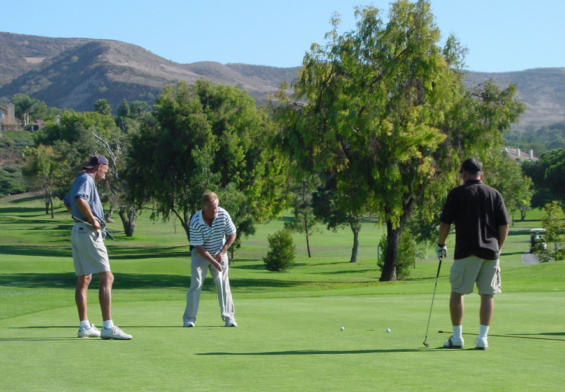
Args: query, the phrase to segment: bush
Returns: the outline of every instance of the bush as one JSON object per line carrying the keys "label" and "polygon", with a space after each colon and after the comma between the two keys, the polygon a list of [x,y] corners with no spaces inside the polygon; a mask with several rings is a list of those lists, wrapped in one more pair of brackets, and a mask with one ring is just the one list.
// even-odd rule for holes
{"label": "bush", "polygon": [[284,229],[278,231],[273,234],[268,236],[268,240],[270,249],[266,257],[263,258],[267,270],[272,271],[285,271],[291,268],[294,264],[296,249],[291,234],[289,230]]}

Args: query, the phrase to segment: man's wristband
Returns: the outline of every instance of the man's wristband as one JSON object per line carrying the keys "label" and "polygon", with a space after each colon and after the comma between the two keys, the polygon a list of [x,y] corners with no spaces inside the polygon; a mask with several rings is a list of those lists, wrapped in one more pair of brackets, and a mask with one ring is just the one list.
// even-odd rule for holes
{"label": "man's wristband", "polygon": [[437,246],[442,247],[446,246],[444,245],[446,244],[442,244],[438,243]]}
{"label": "man's wristband", "polygon": [[226,250],[222,248],[221,248],[219,252],[221,253],[225,253],[228,251]]}

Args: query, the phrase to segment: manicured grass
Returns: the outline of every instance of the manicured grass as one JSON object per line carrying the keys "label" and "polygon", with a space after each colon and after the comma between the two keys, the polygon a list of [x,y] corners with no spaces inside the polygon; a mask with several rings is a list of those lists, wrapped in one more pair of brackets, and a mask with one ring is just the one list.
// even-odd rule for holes
{"label": "manicured grass", "polygon": [[[348,263],[353,235],[348,230],[315,234],[311,239],[313,258],[307,258],[303,236],[294,236],[299,253],[296,266],[286,274],[266,271],[261,258],[267,253],[267,235],[283,226],[281,219],[259,227],[255,236],[246,240],[229,267],[239,328],[222,328],[214,287],[209,279],[204,289],[196,328],[182,328],[182,315],[190,270],[186,237],[179,224],[175,233],[174,223],[153,223],[142,213],[133,240],[121,235],[119,221],[110,226],[117,239],[107,243],[116,280],[113,292],[114,322],[135,338],[124,342],[76,338],[78,323],[73,296],[75,280],[69,246],[71,221],[62,208],[57,209],[55,220],[45,214],[40,199],[0,201],[0,366],[2,370],[1,391],[172,391],[189,390],[212,391],[451,391],[455,390],[472,391],[561,391],[565,378],[561,367],[565,342],[565,287],[562,283],[565,263],[524,266],[519,257],[528,248],[529,228],[540,226],[536,218],[514,224],[502,258],[504,293],[496,297],[496,311],[491,333],[510,337],[491,337],[489,351],[473,351],[474,336],[466,335],[466,350],[446,350],[438,348],[450,334],[438,334],[437,330],[450,330],[448,298],[453,235],[448,242],[450,257],[442,267],[427,341],[432,348],[422,346],[438,264],[431,248],[426,260],[418,261],[408,281],[379,283],[380,272],[376,266],[376,246],[383,229],[369,222],[363,225],[359,263]],[[477,333],[478,296],[469,295],[466,302],[465,333]],[[89,319],[100,327],[101,323],[96,290],[98,283],[95,277],[89,295]],[[546,339],[523,339],[517,336]]]}

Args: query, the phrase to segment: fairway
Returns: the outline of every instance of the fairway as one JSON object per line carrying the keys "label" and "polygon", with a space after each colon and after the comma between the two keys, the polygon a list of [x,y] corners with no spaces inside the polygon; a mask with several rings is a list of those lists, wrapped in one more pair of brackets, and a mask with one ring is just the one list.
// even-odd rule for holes
{"label": "fairway", "polygon": [[[465,335],[465,350],[447,350],[439,348],[450,334],[439,334],[437,330],[450,330],[448,305],[450,257],[442,267],[427,341],[429,349],[423,343],[437,267],[431,249],[427,260],[418,261],[408,281],[381,284],[375,258],[375,246],[383,230],[370,222],[362,228],[360,263],[347,263],[352,239],[350,231],[313,235],[313,258],[306,258],[302,236],[294,236],[299,254],[296,267],[284,274],[265,271],[261,258],[267,251],[266,236],[283,224],[278,220],[257,228],[257,235],[245,240],[229,270],[239,328],[224,328],[220,319],[215,291],[209,277],[205,285],[196,328],[182,328],[182,315],[189,274],[186,237],[179,226],[175,233],[174,223],[153,223],[141,215],[133,240],[122,236],[119,221],[111,226],[117,241],[107,242],[112,268],[116,276],[113,294],[114,322],[135,337],[130,341],[106,341],[99,339],[76,339],[78,324],[74,302],[74,277],[68,239],[71,222],[60,208],[54,220],[45,215],[39,199],[0,202],[0,362],[2,391],[349,391],[562,391],[565,380],[562,363],[565,356],[565,294],[562,276],[565,270],[562,262],[524,267],[519,258],[528,245],[527,227],[539,225],[539,221],[519,222],[514,226],[502,259],[503,293],[496,297],[496,309],[491,334],[504,336],[489,338],[490,350],[474,351],[474,335]],[[465,333],[477,333],[479,297],[475,294],[466,297]],[[101,327],[96,277],[89,292],[89,319]]]}

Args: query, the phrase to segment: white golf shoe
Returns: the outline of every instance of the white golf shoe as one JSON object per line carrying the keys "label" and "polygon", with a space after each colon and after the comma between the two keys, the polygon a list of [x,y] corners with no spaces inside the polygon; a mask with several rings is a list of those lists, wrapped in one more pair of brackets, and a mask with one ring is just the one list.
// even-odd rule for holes
{"label": "white golf shoe", "polygon": [[183,327],[195,327],[195,323],[193,322],[188,321],[183,323]]}
{"label": "white golf shoe", "polygon": [[109,329],[103,327],[100,336],[103,339],[126,340],[128,340],[132,339],[132,335],[127,334],[122,331],[119,327],[115,326],[114,327]]}
{"label": "white golf shoe", "polygon": [[93,325],[95,324],[90,324],[90,327],[87,329],[80,327],[79,326],[78,334],[78,338],[100,337],[101,335],[100,331]]}
{"label": "white golf shoe", "polygon": [[457,338],[452,336],[447,340],[445,341],[443,346],[444,348],[455,349],[463,349],[464,345],[464,339],[462,338]]}
{"label": "white golf shoe", "polygon": [[482,338],[478,337],[477,338],[475,342],[475,349],[480,350],[487,350],[488,348],[488,342],[487,337]]}
{"label": "white golf shoe", "polygon": [[225,327],[237,327],[237,324],[235,320],[233,319],[227,319],[225,323]]}

